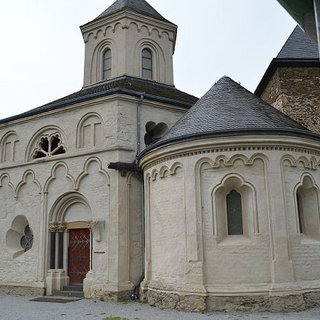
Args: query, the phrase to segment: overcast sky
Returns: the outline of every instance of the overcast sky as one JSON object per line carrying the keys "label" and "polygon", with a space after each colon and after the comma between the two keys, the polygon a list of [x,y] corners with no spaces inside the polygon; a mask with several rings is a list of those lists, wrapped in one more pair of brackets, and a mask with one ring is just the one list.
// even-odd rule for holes
{"label": "overcast sky", "polygon": [[[175,85],[179,89],[200,97],[223,75],[227,75],[239,82],[250,91],[254,91],[271,60],[275,57],[294,28],[295,23],[276,0],[149,0],[150,4],[166,18],[178,25],[177,45],[174,57]],[[82,86],[83,74],[84,46],[79,26],[93,19],[114,2],[113,0],[2,0],[0,15],[1,39],[0,62],[0,90],[1,98],[0,119],[31,109],[79,90]]]}

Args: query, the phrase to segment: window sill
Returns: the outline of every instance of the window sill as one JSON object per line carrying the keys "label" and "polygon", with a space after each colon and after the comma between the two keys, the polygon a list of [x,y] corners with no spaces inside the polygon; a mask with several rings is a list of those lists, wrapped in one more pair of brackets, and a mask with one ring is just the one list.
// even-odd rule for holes
{"label": "window sill", "polygon": [[307,235],[301,234],[300,236],[301,244],[315,244],[319,245],[320,243],[320,235],[319,238],[315,238]]}
{"label": "window sill", "polygon": [[227,246],[248,245],[253,244],[250,238],[246,236],[242,235],[230,235],[216,242],[220,245]]}

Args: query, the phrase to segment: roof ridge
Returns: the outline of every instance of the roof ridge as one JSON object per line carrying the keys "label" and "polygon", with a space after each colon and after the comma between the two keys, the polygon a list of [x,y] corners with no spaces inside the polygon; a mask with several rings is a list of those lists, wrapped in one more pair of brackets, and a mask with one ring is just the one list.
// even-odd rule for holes
{"label": "roof ridge", "polygon": [[137,13],[151,17],[158,20],[173,24],[173,23],[166,19],[155,9],[145,0],[117,0],[93,20],[89,23],[96,21],[122,11],[128,11]]}

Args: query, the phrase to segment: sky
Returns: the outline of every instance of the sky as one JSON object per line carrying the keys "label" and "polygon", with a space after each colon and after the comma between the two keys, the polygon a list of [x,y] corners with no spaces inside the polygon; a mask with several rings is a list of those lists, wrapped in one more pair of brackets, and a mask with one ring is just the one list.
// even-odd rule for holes
{"label": "sky", "polygon": [[[167,19],[178,25],[178,32],[176,48],[174,56],[174,68],[175,86],[181,90],[200,97],[225,74],[238,82],[253,93],[271,61],[278,53],[296,25],[292,19],[276,0],[148,0],[150,4]],[[2,0],[0,14],[0,27],[2,31],[0,51],[0,118],[5,118],[35,108],[81,89],[83,81],[84,45],[79,26],[92,20],[112,4],[115,0],[12,0],[8,1]]]}

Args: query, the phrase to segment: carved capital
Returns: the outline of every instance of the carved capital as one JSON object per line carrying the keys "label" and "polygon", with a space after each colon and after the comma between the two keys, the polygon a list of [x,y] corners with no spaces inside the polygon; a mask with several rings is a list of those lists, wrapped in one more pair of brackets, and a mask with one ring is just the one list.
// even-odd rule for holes
{"label": "carved capital", "polygon": [[65,222],[50,222],[49,225],[49,231],[52,232],[64,232],[66,230],[66,226],[67,227]]}

